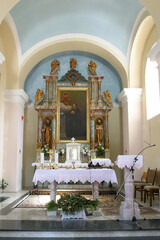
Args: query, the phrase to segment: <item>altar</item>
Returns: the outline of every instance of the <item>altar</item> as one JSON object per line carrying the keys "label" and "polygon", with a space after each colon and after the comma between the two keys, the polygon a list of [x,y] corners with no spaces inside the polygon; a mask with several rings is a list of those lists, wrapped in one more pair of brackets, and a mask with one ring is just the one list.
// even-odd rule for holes
{"label": "altar", "polygon": [[56,200],[56,184],[59,183],[63,182],[68,183],[72,181],[75,183],[79,181],[83,183],[88,182],[92,183],[93,189],[93,198],[94,200],[98,199],[99,195],[99,183],[103,182],[103,181],[107,183],[111,182],[112,183],[117,183],[117,179],[115,171],[112,169],[103,168],[101,169],[64,169],[60,168],[62,169],[51,170],[47,169],[37,169],[34,174],[33,181],[33,182],[36,186],[39,182],[43,183],[46,181],[50,183],[50,190],[51,188],[50,196],[51,200]]}

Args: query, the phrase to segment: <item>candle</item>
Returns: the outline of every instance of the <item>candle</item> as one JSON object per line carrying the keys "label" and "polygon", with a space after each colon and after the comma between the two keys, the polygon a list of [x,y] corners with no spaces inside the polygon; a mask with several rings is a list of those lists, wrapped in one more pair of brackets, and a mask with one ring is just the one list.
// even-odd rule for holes
{"label": "candle", "polygon": [[58,164],[58,154],[59,153],[55,152],[55,164]]}
{"label": "candle", "polygon": [[44,153],[41,153],[41,162],[43,165],[44,161]]}

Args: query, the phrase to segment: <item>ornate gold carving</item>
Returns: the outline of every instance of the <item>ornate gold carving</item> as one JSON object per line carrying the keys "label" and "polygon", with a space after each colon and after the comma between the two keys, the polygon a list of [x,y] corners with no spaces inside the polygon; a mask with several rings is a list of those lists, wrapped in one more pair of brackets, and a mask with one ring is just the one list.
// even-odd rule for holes
{"label": "ornate gold carving", "polygon": [[73,58],[71,58],[70,61],[70,68],[73,68],[71,69],[76,68],[77,62],[77,60]]}
{"label": "ornate gold carving", "polygon": [[43,140],[39,139],[37,141],[37,146],[38,150],[40,150],[42,146],[42,141]]}
{"label": "ornate gold carving", "polygon": [[108,112],[106,110],[104,117],[105,120],[109,119],[108,118]]}
{"label": "ornate gold carving", "polygon": [[56,110],[53,110],[52,112],[53,114],[53,118],[55,121],[56,117]]}
{"label": "ornate gold carving", "polygon": [[40,109],[38,112],[38,118],[41,119],[42,115],[42,113]]}
{"label": "ornate gold carving", "polygon": [[97,65],[92,59],[89,64],[88,62],[88,69],[92,75],[96,75],[96,71]]}
{"label": "ornate gold carving", "polygon": [[103,119],[101,118],[97,118],[95,122],[96,122],[96,139],[95,139],[99,146],[102,142],[103,140]]}
{"label": "ornate gold carving", "polygon": [[[79,77],[79,75],[75,72],[70,72],[69,76],[68,74],[68,79],[71,81],[72,85],[73,86],[74,86],[76,81]],[[71,75],[72,77],[74,74],[75,78],[73,79],[72,79]]]}
{"label": "ornate gold carving", "polygon": [[113,106],[111,105],[113,105],[111,99],[111,95],[109,91],[107,90],[103,92],[103,100],[108,104],[109,102],[109,105]]}
{"label": "ornate gold carving", "polygon": [[35,97],[35,103],[34,104],[36,105],[41,102],[44,98],[44,93],[42,89],[40,90],[41,89],[37,89]]}
{"label": "ornate gold carving", "polygon": [[102,100],[100,98],[98,101],[98,106],[102,106]]}
{"label": "ornate gold carving", "polygon": [[107,138],[105,141],[105,150],[109,150],[109,140]]}
{"label": "ornate gold carving", "polygon": [[92,109],[90,116],[92,121],[93,120],[95,119],[94,112]]}
{"label": "ornate gold carving", "polygon": [[51,70],[50,74],[52,75],[56,74],[58,69],[60,66],[60,62],[56,59],[52,61],[51,64]]}
{"label": "ornate gold carving", "polygon": [[91,149],[92,151],[95,147],[95,140],[93,139],[91,139]]}

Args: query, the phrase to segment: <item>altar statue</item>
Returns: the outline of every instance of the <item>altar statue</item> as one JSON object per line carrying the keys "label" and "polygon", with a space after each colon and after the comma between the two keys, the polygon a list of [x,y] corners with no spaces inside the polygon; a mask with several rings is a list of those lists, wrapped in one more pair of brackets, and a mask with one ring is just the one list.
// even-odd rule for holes
{"label": "altar statue", "polygon": [[111,95],[109,91],[107,90],[103,92],[103,100],[108,104],[109,102],[109,105],[113,106],[111,105],[113,105],[111,99]]}
{"label": "altar statue", "polygon": [[88,62],[88,70],[90,71],[92,75],[96,75],[96,71],[97,65],[92,59],[89,64]]}
{"label": "altar statue", "polygon": [[51,70],[50,74],[52,75],[56,74],[58,69],[60,65],[60,63],[56,58],[55,60],[51,62]]}
{"label": "altar statue", "polygon": [[99,146],[102,142],[103,140],[103,120],[100,118],[99,117],[96,121],[96,141],[98,144]]}
{"label": "altar statue", "polygon": [[76,68],[77,62],[77,60],[73,58],[71,58],[70,61],[70,68],[73,68],[71,69]]}
{"label": "altar statue", "polygon": [[44,120],[44,125],[42,130],[43,136],[43,144],[45,144],[49,146],[51,145],[51,123],[50,118],[49,120],[48,118]]}
{"label": "altar statue", "polygon": [[36,105],[41,102],[44,98],[44,94],[43,89],[39,90],[41,89],[37,89],[35,97],[35,105]]}

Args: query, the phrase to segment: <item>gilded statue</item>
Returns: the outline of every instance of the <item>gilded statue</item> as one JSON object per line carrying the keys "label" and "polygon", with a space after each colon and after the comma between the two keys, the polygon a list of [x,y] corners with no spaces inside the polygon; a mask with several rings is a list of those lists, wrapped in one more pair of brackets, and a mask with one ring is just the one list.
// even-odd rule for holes
{"label": "gilded statue", "polygon": [[96,71],[97,65],[92,59],[88,64],[88,69],[92,75],[96,75]]}
{"label": "gilded statue", "polygon": [[58,69],[60,66],[60,62],[56,59],[52,61],[51,64],[51,70],[50,74],[52,75],[56,74]]}
{"label": "gilded statue", "polygon": [[78,61],[74,58],[71,58],[70,61],[70,68],[73,68],[71,69],[76,68],[77,62]]}
{"label": "gilded statue", "polygon": [[97,145],[101,145],[101,144],[103,140],[103,119],[99,118],[97,119],[96,120],[96,142],[99,144]]}
{"label": "gilded statue", "polygon": [[36,105],[44,99],[44,94],[43,89],[39,90],[41,89],[37,89],[35,97],[35,105]]}
{"label": "gilded statue", "polygon": [[113,105],[111,99],[111,95],[109,91],[107,90],[103,92],[103,100],[107,103],[109,103],[109,105],[113,106],[111,105]]}
{"label": "gilded statue", "polygon": [[51,145],[51,120],[49,118],[45,118],[43,122],[43,127],[42,131],[43,135],[43,144],[49,146]]}

